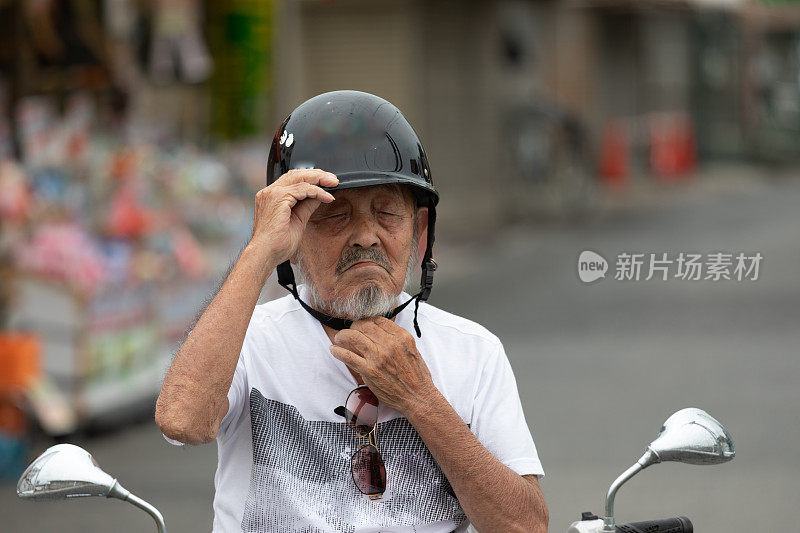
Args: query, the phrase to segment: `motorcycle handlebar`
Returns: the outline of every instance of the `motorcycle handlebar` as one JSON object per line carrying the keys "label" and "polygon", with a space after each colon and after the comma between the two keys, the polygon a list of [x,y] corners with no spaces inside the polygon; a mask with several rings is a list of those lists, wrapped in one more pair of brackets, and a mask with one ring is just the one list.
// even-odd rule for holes
{"label": "motorcycle handlebar", "polygon": [[691,522],[687,517],[682,516],[657,520],[634,522],[627,524],[619,524],[615,526],[618,533],[693,533],[693,526]]}

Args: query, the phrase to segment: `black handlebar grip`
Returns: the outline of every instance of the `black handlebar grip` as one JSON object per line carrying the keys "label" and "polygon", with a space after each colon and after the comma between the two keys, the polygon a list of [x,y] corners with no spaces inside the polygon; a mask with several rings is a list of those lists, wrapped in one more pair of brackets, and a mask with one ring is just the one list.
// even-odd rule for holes
{"label": "black handlebar grip", "polygon": [[657,520],[638,522],[617,525],[616,529],[618,533],[693,533],[693,526],[690,520],[686,517],[677,517]]}

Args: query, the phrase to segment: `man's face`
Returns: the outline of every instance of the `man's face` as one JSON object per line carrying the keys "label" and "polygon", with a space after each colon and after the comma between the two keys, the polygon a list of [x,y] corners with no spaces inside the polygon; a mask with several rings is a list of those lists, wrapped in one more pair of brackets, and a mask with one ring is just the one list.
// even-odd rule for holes
{"label": "man's face", "polygon": [[[311,303],[328,314],[336,309],[335,304],[351,299],[362,300],[367,292],[386,300],[379,306],[394,308],[395,296],[402,292],[414,243],[415,233],[420,236],[427,221],[427,208],[420,208],[415,225],[413,195],[407,187],[398,185],[381,185],[334,191],[335,201],[329,204],[322,204],[309,219],[296,258],[307,282],[315,287],[320,301]],[[354,319],[354,315],[342,317]]]}

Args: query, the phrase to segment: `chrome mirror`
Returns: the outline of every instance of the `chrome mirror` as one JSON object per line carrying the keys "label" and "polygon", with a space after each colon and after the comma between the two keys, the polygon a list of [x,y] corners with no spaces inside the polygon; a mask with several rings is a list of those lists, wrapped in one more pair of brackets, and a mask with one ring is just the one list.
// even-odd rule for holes
{"label": "chrome mirror", "polygon": [[616,493],[621,486],[641,470],[651,465],[664,461],[676,461],[690,464],[701,465],[717,464],[729,461],[735,456],[733,440],[724,427],[715,419],[703,410],[695,408],[685,408],[673,414],[664,422],[658,436],[647,448],[643,456],[612,483],[607,494],[603,532],[616,532],[614,521],[614,501]]}
{"label": "chrome mirror", "polygon": [[117,481],[102,470],[90,454],[81,448],[70,444],[59,444],[48,449],[33,461],[24,472],[17,485],[17,493],[20,498],[38,500],[63,499],[71,497],[94,496],[108,496]]}
{"label": "chrome mirror", "polygon": [[126,490],[113,478],[102,470],[88,451],[71,444],[59,444],[49,448],[35,459],[24,472],[17,483],[17,495],[21,498],[35,501],[64,499],[88,496],[101,496],[117,498],[130,503],[146,511],[155,520],[160,533],[166,532],[163,516],[155,507]]}
{"label": "chrome mirror", "polygon": [[726,430],[718,421],[702,410],[694,408],[686,408],[675,413],[665,421],[658,436],[647,448],[651,452],[650,464],[662,461],[675,461],[698,465],[717,464],[729,461],[735,456],[734,444],[731,437]]}

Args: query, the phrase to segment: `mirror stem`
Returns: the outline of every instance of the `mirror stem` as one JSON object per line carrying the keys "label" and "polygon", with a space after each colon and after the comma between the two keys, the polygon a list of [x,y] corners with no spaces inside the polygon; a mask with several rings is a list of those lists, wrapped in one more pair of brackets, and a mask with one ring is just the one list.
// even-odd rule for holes
{"label": "mirror stem", "polygon": [[604,524],[602,532],[616,532],[614,517],[614,502],[616,494],[619,488],[632,477],[640,471],[654,463],[661,462],[657,454],[648,447],[648,449],[641,458],[618,477],[611,485],[606,496]]}
{"label": "mirror stem", "polygon": [[130,503],[147,512],[155,521],[158,529],[158,533],[166,533],[165,523],[163,517],[159,511],[153,506],[124,488],[115,480],[115,483],[109,492],[108,497],[114,497]]}

